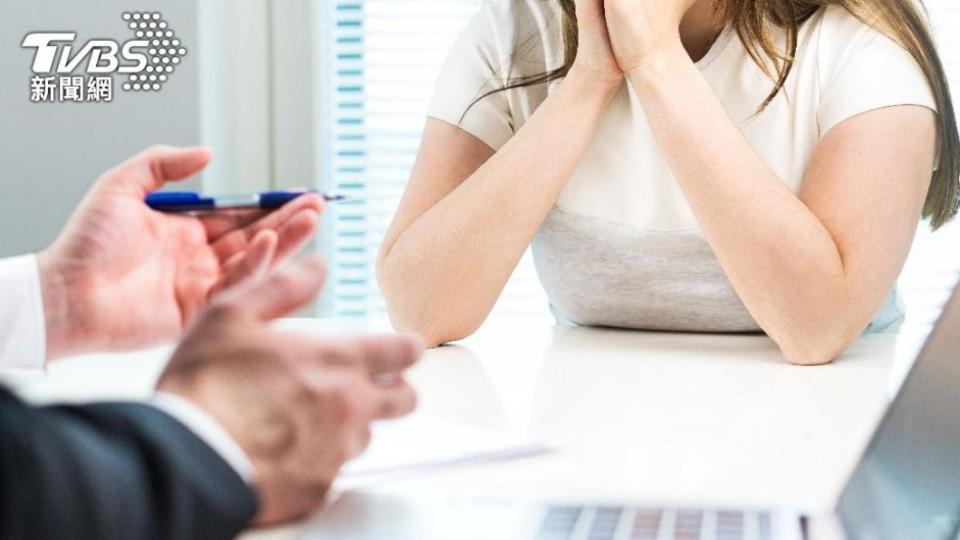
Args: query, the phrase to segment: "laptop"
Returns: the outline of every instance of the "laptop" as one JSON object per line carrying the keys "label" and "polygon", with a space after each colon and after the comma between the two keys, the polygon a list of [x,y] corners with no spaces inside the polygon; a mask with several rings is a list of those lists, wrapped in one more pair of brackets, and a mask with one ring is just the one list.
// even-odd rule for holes
{"label": "laptop", "polygon": [[347,493],[317,517],[317,528],[304,531],[303,538],[351,540],[468,540],[472,539],[587,540],[946,540],[960,540],[960,288],[959,284],[842,492],[832,515],[808,516],[786,509],[699,508],[694,504],[671,508],[642,507],[624,503],[595,504],[462,496],[397,496]]}

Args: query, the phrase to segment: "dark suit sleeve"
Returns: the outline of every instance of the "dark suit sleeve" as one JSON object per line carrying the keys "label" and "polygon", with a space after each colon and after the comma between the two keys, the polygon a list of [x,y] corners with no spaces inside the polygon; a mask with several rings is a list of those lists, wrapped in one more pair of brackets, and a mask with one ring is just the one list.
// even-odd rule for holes
{"label": "dark suit sleeve", "polygon": [[256,496],[234,470],[187,428],[154,407],[140,404],[104,404],[42,408],[31,408],[0,388],[0,538],[8,540],[23,539],[205,539],[233,538],[249,523],[256,511]]}

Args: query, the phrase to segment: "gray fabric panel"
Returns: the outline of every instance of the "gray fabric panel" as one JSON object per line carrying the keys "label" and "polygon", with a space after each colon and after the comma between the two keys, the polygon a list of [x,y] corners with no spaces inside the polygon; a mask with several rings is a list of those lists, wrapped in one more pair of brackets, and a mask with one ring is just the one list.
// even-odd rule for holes
{"label": "gray fabric panel", "polygon": [[[539,275],[558,321],[590,326],[604,326],[656,330],[710,332],[760,332],[759,327],[738,297],[700,230],[673,232],[654,232],[632,226],[576,215],[554,208],[534,238],[533,253]],[[892,329],[903,319],[902,307],[894,291],[868,331],[880,331]]]}

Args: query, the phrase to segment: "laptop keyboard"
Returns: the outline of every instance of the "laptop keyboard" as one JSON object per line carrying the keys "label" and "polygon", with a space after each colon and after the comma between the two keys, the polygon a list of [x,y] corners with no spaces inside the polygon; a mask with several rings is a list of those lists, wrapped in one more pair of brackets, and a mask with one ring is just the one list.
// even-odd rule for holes
{"label": "laptop keyboard", "polygon": [[770,513],[730,511],[716,511],[631,508],[626,507],[552,506],[547,511],[541,524],[538,540],[772,540]]}

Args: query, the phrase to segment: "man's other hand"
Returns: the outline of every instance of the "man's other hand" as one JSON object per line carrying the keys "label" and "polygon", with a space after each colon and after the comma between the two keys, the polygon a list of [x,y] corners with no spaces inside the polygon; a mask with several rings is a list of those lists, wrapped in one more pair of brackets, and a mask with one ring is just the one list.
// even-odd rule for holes
{"label": "man's other hand", "polygon": [[157,390],[188,399],[212,415],[238,443],[255,466],[254,486],[261,500],[257,523],[266,524],[297,518],[318,509],[343,463],[363,452],[370,439],[371,422],[403,416],[415,409],[416,395],[404,379],[404,373],[421,355],[424,347],[419,340],[401,335],[359,338],[321,338],[269,329],[270,320],[292,313],[310,302],[324,282],[324,264],[312,257],[295,266],[217,297],[188,333],[159,382]]}

